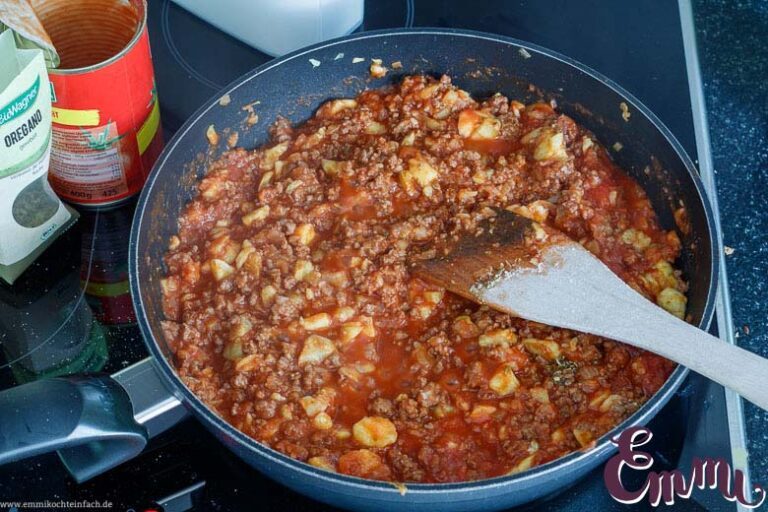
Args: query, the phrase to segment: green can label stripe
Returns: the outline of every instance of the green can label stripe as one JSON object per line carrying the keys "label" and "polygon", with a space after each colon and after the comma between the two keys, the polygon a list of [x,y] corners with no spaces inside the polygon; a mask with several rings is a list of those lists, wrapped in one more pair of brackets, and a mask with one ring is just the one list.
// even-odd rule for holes
{"label": "green can label stripe", "polygon": [[40,80],[40,76],[38,76],[32,85],[18,96],[6,105],[0,108],[0,126],[2,126],[25,112],[31,108],[39,94]]}

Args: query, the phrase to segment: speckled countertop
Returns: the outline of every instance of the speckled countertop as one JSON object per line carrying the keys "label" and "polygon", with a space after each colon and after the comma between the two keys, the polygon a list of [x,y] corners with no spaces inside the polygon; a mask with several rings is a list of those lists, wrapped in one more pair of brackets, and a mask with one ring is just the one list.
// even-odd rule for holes
{"label": "speckled countertop", "polygon": [[[728,0],[695,0],[694,9],[699,54],[707,106],[713,157],[725,245],[735,250],[726,259],[737,339],[741,346],[768,358],[768,3],[763,0],[738,1]],[[746,403],[745,413],[752,480],[768,486],[768,413]]]}

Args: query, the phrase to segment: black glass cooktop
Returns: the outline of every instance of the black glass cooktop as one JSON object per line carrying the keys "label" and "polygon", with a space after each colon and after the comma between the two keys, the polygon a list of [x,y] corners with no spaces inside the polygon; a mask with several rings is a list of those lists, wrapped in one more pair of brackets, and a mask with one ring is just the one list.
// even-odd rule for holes
{"label": "black glass cooktop", "polygon": [[[0,389],[46,376],[92,371],[115,371],[146,356],[131,309],[127,273],[127,243],[134,202],[106,212],[83,212],[76,226],[59,239],[13,287],[0,285]],[[678,3],[666,1],[640,2],[502,1],[368,0],[362,30],[414,26],[432,26],[466,28],[513,36],[559,51],[593,67],[631,91],[660,117],[694,158],[697,153]],[[189,420],[152,441],[141,457],[88,482],[76,485],[54,454],[0,467],[0,511],[4,500],[110,500],[114,510],[220,511],[259,510],[323,510],[327,507],[277,485],[236,458],[194,421]],[[208,98],[234,79],[270,58],[235,40],[167,0],[151,0],[149,27],[164,128],[168,137]],[[658,469],[687,468],[693,455],[730,458],[729,430],[722,389],[693,375],[650,425],[655,434],[652,450]],[[600,469],[559,495],[527,508],[531,510],[622,510],[606,493]],[[734,506],[709,492],[679,504],[682,510],[735,510]]]}

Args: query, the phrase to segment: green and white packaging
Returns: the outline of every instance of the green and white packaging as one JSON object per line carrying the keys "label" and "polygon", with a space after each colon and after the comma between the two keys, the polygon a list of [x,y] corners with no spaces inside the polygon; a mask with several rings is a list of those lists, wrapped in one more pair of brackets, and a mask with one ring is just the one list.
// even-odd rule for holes
{"label": "green and white packaging", "polygon": [[51,107],[50,86],[42,49],[17,49],[12,30],[5,30],[0,36],[0,277],[11,284],[57,236],[76,220],[78,214],[62,203],[52,190],[47,179],[51,139]]}

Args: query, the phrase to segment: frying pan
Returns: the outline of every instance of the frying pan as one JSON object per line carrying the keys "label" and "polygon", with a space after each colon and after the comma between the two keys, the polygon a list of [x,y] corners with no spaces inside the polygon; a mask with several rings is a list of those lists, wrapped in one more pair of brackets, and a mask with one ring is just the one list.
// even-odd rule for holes
{"label": "frying pan", "polygon": [[[454,484],[408,484],[404,492],[390,483],[371,481],[319,470],[260,444],[229,425],[191,393],[174,371],[172,354],[163,337],[160,280],[164,273],[163,256],[183,206],[194,197],[207,160],[217,154],[209,149],[205,134],[209,125],[236,130],[242,147],[255,147],[268,141],[267,127],[281,114],[296,123],[308,118],[319,105],[330,98],[354,96],[363,89],[397,82],[402,76],[415,73],[449,74],[457,85],[479,98],[498,92],[523,101],[556,99],[560,110],[594,132],[608,148],[619,142],[622,148],[612,153],[616,162],[644,186],[664,228],[677,230],[684,248],[679,264],[690,284],[688,312],[696,325],[707,329],[713,310],[718,254],[710,207],[694,165],[673,136],[647,108],[614,82],[567,57],[515,39],[469,31],[434,29],[367,32],[316,45],[270,62],[234,82],[191,117],[166,147],[141,194],[131,233],[130,256],[131,289],[138,322],[152,357],[113,376],[74,377],[39,381],[0,393],[0,463],[55,449],[76,479],[83,481],[138,454],[149,439],[190,412],[232,451],[257,469],[294,490],[341,508],[376,511],[395,509],[465,511],[502,509],[543,497],[573,483],[606,459],[614,449],[609,439],[627,427],[647,423],[671,397],[688,372],[678,366],[661,389],[632,416],[599,439],[592,449],[576,452],[517,475]],[[367,62],[353,63],[353,57],[381,58],[386,63],[400,61],[404,67],[374,81],[369,75]],[[682,205],[687,210],[688,226],[677,227],[672,213]],[[253,105],[260,121],[248,128],[242,106]],[[628,105],[630,118],[622,119],[621,103]],[[217,100],[228,93],[228,106]]]}

